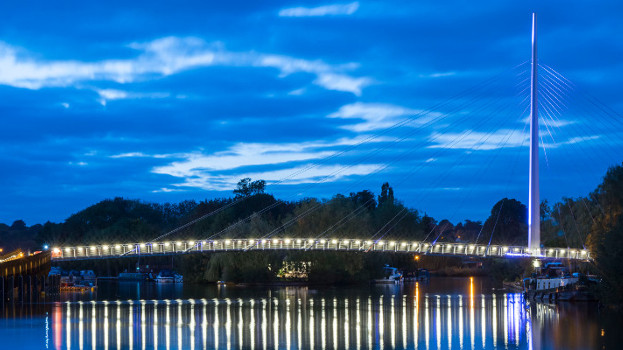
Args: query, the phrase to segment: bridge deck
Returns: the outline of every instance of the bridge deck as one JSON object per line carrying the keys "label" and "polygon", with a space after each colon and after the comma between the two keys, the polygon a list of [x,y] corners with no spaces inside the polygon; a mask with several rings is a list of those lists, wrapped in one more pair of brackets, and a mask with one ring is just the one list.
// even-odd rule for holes
{"label": "bridge deck", "polygon": [[52,259],[57,261],[62,260],[74,260],[121,257],[126,256],[152,256],[204,252],[280,250],[319,251],[341,251],[364,252],[375,251],[432,255],[484,257],[530,257],[581,260],[590,260],[590,253],[584,249],[554,248],[545,248],[537,250],[531,250],[527,247],[519,246],[483,245],[456,243],[438,243],[434,244],[422,242],[390,241],[376,241],[352,239],[318,239],[314,238],[302,239],[276,238],[272,239],[231,239],[215,240],[138,243],[61,247],[52,248]]}

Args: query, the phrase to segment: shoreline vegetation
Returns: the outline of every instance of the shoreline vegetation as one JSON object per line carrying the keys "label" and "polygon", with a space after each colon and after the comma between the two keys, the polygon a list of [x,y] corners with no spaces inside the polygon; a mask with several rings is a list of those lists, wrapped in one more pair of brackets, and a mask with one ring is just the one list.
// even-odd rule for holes
{"label": "shoreline vegetation", "polygon": [[[14,221],[12,225],[0,224],[0,246],[6,251],[16,248],[34,251],[45,245],[56,247],[85,244],[114,244],[118,242],[146,242],[198,219],[198,221],[162,240],[205,239],[209,238],[284,237],[295,238],[313,236],[329,238],[369,237],[373,239],[442,242],[484,243],[514,245],[527,245],[527,207],[515,199],[503,198],[492,207],[490,217],[484,222],[467,220],[454,224],[445,219],[438,220],[403,204],[388,183],[383,183],[379,196],[368,190],[347,194],[337,194],[329,199],[307,198],[291,202],[282,201],[265,192],[265,181],[245,178],[239,182],[231,197],[198,201],[188,200],[177,203],[154,203],[118,198],[104,200],[70,216],[62,223],[49,222],[28,226],[21,220]],[[452,276],[483,275],[499,281],[513,281],[531,272],[531,261],[527,259],[468,259],[401,254],[350,252],[269,252],[249,251],[186,255],[173,257],[125,258],[95,262],[64,262],[65,269],[77,267],[94,269],[99,275],[110,276],[125,270],[134,271],[137,266],[172,267],[184,274],[185,282],[214,282],[223,280],[239,283],[272,282],[303,274],[309,283],[343,284],[364,282],[378,277],[385,264],[407,271],[424,268],[439,275]],[[578,248],[587,246],[594,260],[577,268],[602,277],[601,299],[612,305],[623,305],[623,270],[618,266],[623,257],[623,165],[617,165],[608,170],[601,184],[585,197],[565,198],[551,206],[547,200],[541,203],[541,238],[543,246]]]}

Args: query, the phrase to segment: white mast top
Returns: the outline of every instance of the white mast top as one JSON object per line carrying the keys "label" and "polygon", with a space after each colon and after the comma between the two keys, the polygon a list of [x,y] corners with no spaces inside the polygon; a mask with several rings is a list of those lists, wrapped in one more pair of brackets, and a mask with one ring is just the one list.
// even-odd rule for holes
{"label": "white mast top", "polygon": [[532,30],[532,49],[531,72],[531,106],[530,129],[530,162],[529,191],[528,246],[531,250],[540,248],[540,209],[539,186],[539,134],[538,115],[537,92],[537,73],[538,65],[537,56],[536,13],[533,13]]}

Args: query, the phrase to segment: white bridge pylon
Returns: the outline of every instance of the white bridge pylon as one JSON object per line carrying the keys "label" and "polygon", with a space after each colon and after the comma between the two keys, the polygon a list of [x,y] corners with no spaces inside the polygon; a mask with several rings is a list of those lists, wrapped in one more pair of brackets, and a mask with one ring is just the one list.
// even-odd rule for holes
{"label": "white bridge pylon", "polygon": [[52,250],[52,260],[56,261],[147,256],[177,255],[194,253],[259,251],[284,250],[309,251],[379,252],[386,252],[425,255],[480,257],[527,258],[543,258],[581,260],[590,260],[590,252],[584,249],[552,248],[532,249],[522,246],[485,245],[477,244],[451,243],[437,243],[433,244],[419,241],[374,241],[362,239],[334,239],[302,238],[292,239],[288,238],[256,239],[247,239],[197,240],[149,243],[134,243],[102,245],[55,247]]}

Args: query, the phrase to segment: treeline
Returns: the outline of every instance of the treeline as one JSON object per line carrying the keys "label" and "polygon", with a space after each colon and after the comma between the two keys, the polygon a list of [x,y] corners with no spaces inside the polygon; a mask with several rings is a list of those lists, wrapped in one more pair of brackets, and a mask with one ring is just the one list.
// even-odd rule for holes
{"label": "treeline", "polygon": [[[338,194],[330,199],[307,198],[292,202],[282,201],[265,192],[265,182],[242,179],[234,191],[234,197],[200,201],[188,200],[177,203],[152,203],[121,198],[107,199],[74,214],[61,223],[50,222],[29,227],[20,219],[10,225],[0,224],[0,247],[17,247],[37,249],[45,244],[56,246],[150,241],[195,220],[203,218],[195,223],[164,238],[164,240],[259,237],[324,237],[328,238],[357,237],[391,240],[425,240],[431,242],[458,242],[491,244],[527,245],[527,207],[515,199],[503,198],[493,206],[486,222],[467,220],[454,224],[446,219],[438,220],[406,206],[394,197],[394,191],[388,183],[383,184],[379,196],[367,190],[346,195]],[[620,216],[621,208],[620,171],[621,165],[610,169],[597,189],[586,197],[566,198],[552,205],[545,201],[541,203],[541,225],[542,245],[549,246],[581,248],[587,244],[596,249],[600,234],[613,228]]]}

